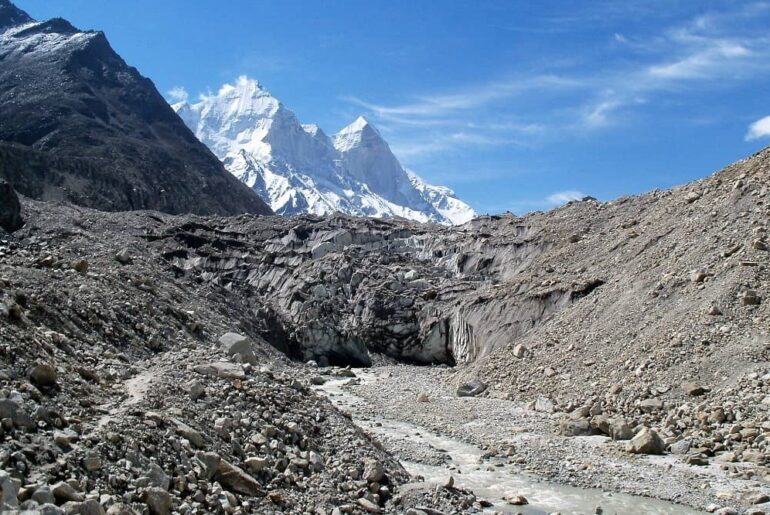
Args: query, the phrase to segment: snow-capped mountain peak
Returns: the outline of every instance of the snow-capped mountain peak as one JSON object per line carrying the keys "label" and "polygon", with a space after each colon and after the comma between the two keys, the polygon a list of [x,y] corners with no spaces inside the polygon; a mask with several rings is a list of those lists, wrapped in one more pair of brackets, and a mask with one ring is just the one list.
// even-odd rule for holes
{"label": "snow-capped mountain peak", "polygon": [[368,139],[385,142],[378,130],[363,116],[360,116],[349,125],[339,131],[335,137],[334,144],[338,151],[343,152],[348,150],[353,147],[360,145]]}
{"label": "snow-capped mountain peak", "polygon": [[362,216],[398,216],[424,222],[463,223],[475,215],[472,208],[455,197],[451,190],[429,185],[403,168],[378,130],[365,117],[360,116],[331,139],[315,124],[301,124],[295,115],[255,80],[242,76],[232,84],[224,84],[216,94],[204,95],[195,103],[181,102],[172,106],[200,140],[208,146],[223,162],[228,170],[254,190],[279,214],[290,215],[306,212],[316,214],[339,212]]}

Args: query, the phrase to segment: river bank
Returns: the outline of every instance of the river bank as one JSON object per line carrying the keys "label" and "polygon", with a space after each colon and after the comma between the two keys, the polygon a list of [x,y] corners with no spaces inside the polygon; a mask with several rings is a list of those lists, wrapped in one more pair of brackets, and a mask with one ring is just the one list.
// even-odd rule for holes
{"label": "river bank", "polygon": [[[702,513],[731,507],[761,513],[763,505],[750,507],[749,499],[769,491],[762,482],[731,478],[717,465],[698,467],[685,464],[673,456],[639,456],[626,453],[621,443],[602,436],[564,437],[553,431],[559,417],[529,410],[521,403],[505,399],[457,397],[451,387],[454,369],[397,365],[355,370],[357,378],[328,381],[319,388],[342,410],[349,413],[357,424],[378,438],[387,450],[396,456],[411,474],[423,476],[427,481],[442,483],[452,476],[456,485],[473,490],[475,494],[493,503],[493,510],[521,513],[595,513],[599,507],[605,513]],[[504,499],[523,495],[530,503],[525,506],[511,506]],[[427,402],[418,402],[418,396],[427,397]]]}

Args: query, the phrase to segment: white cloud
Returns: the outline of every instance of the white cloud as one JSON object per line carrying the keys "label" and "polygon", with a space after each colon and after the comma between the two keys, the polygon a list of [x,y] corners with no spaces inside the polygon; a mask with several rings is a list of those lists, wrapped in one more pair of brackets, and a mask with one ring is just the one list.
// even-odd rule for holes
{"label": "white cloud", "polygon": [[567,203],[571,201],[579,200],[587,196],[587,195],[579,191],[573,190],[566,190],[564,191],[556,192],[546,197],[546,201],[550,204],[556,206]]}
{"label": "white cloud", "polygon": [[456,132],[441,134],[422,140],[412,140],[404,142],[394,141],[391,146],[394,154],[402,158],[416,157],[431,154],[440,151],[444,151],[462,146],[488,146],[510,144],[518,143],[513,139],[498,138],[478,132],[457,131]]}
{"label": "white cloud", "polygon": [[553,193],[541,199],[526,199],[513,201],[508,206],[499,208],[500,210],[507,209],[512,211],[518,214],[522,214],[538,210],[549,210],[567,203],[571,201],[580,200],[587,196],[586,194],[576,190],[566,190]]}
{"label": "white cloud", "polygon": [[750,141],[766,137],[770,137],[770,116],[766,116],[751,124],[748,129],[747,133],[745,137],[746,141]]}
{"label": "white cloud", "polygon": [[356,97],[345,97],[350,101],[371,111],[375,114],[384,118],[402,116],[422,117],[427,116],[441,116],[486,105],[492,102],[509,98],[530,91],[540,91],[547,89],[576,87],[582,85],[580,80],[573,78],[567,78],[555,75],[537,75],[530,77],[523,77],[502,81],[496,81],[474,86],[470,88],[452,93],[431,95],[420,97],[414,102],[390,106],[381,105],[369,102]]}
{"label": "white cloud", "polygon": [[186,102],[189,96],[188,93],[184,87],[177,86],[173,88],[167,92],[168,97],[174,102]]}
{"label": "white cloud", "polygon": [[693,49],[681,58],[671,62],[651,66],[647,71],[651,77],[666,80],[681,80],[713,77],[727,74],[739,67],[742,59],[752,56],[752,51],[740,43],[727,40],[710,40],[706,38],[697,38],[699,49]]}
{"label": "white cloud", "polygon": [[615,41],[621,43],[625,44],[629,44],[630,42],[628,38],[624,35],[621,33],[617,33],[616,31],[613,36]]}
{"label": "white cloud", "polygon": [[[770,2],[752,2],[720,10],[708,10],[683,22],[649,33],[610,32],[613,38],[608,44],[627,55],[602,61],[557,63],[516,77],[461,87],[452,91],[417,96],[411,101],[394,104],[385,104],[352,97],[346,99],[367,111],[375,123],[389,124],[397,156],[405,159],[435,155],[461,144],[468,148],[511,143],[533,147],[552,139],[569,137],[591,130],[604,130],[637,121],[644,105],[654,105],[666,96],[698,94],[702,90],[720,88],[770,75],[770,40],[762,16],[770,12]],[[632,9],[652,9],[639,2]],[[623,2],[617,15],[625,15],[626,8]]]}
{"label": "white cloud", "polygon": [[598,127],[606,125],[609,123],[609,116],[616,108],[620,107],[621,103],[618,99],[609,99],[607,100],[603,100],[591,107],[590,105],[584,120],[586,126],[591,127]]}

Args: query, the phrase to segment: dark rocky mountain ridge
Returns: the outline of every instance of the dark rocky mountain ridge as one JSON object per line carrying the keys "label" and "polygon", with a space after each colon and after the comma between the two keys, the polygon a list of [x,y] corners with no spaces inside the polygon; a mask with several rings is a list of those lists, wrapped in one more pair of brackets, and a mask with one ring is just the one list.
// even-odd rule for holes
{"label": "dark rocky mountain ridge", "polygon": [[81,32],[63,18],[37,23],[7,0],[0,0],[0,174],[24,195],[43,200],[66,200],[83,206],[112,211],[140,209],[152,209],[171,213],[226,214],[250,213],[269,214],[270,210],[257,196],[225,170],[216,157],[189,131],[149,80],[115,54],[103,32]]}

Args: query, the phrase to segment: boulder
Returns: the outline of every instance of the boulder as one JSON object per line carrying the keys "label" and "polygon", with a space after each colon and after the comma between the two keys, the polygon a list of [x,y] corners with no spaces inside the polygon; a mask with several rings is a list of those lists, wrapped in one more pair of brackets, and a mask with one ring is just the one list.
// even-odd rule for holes
{"label": "boulder", "polygon": [[701,198],[701,194],[692,190],[685,195],[685,201],[688,203],[692,203]]}
{"label": "boulder", "polygon": [[225,379],[241,379],[245,378],[245,373],[241,364],[228,362],[213,362],[207,364],[196,366],[193,370],[202,375],[213,376]]}
{"label": "boulder", "polygon": [[8,232],[13,232],[21,228],[24,223],[21,214],[21,206],[17,195],[13,188],[4,180],[0,178],[0,227]]}
{"label": "boulder", "polygon": [[385,474],[384,469],[381,463],[375,460],[370,459],[365,462],[363,479],[370,483],[380,483],[384,477]]}
{"label": "boulder", "polygon": [[38,386],[50,386],[55,385],[58,377],[57,370],[52,365],[45,363],[37,363],[32,366],[28,372],[28,376],[33,383]]}
{"label": "boulder", "polygon": [[170,494],[164,489],[157,487],[150,487],[145,490],[143,497],[143,501],[147,505],[150,515],[168,515],[171,513],[172,501]]}
{"label": "boulder", "polygon": [[78,513],[81,515],[105,515],[105,511],[99,502],[95,499],[88,499],[80,504]]}
{"label": "boulder", "polygon": [[127,265],[132,263],[133,259],[128,249],[124,248],[115,254],[115,260],[119,262],[120,264]]}
{"label": "boulder", "polygon": [[18,486],[7,472],[0,470],[0,508],[5,505],[12,507],[17,507],[17,502]]}
{"label": "boulder", "polygon": [[254,497],[257,496],[264,497],[265,493],[258,482],[251,476],[241,469],[224,460],[220,460],[218,468],[214,478],[226,489],[232,492]]}
{"label": "boulder", "polygon": [[105,515],[137,515],[136,511],[127,504],[120,503],[116,503],[109,507]]}
{"label": "boulder", "polygon": [[702,395],[708,391],[708,389],[694,382],[686,382],[682,383],[681,387],[685,394],[689,396],[698,396]]}
{"label": "boulder", "polygon": [[49,486],[43,485],[38,488],[33,492],[31,496],[31,500],[41,505],[44,504],[55,504],[55,498]]}
{"label": "boulder", "polygon": [[688,453],[690,449],[691,445],[691,441],[688,439],[683,439],[678,441],[671,444],[669,448],[669,451],[671,454],[684,455]]}
{"label": "boulder", "polygon": [[644,426],[626,445],[626,451],[635,454],[663,454],[665,447],[665,443],[655,431]]}
{"label": "boulder", "polygon": [[590,426],[589,420],[584,418],[578,419],[571,417],[563,417],[559,424],[559,433],[565,436],[584,436],[592,434],[592,430]]}
{"label": "boulder", "polygon": [[63,503],[69,501],[82,502],[84,499],[83,495],[75,490],[69,483],[62,481],[55,484],[51,487],[54,496],[58,502]]}
{"label": "boulder", "polygon": [[755,290],[745,290],[740,293],[739,297],[741,301],[743,306],[752,306],[761,304],[761,299],[758,294]]}
{"label": "boulder", "polygon": [[224,353],[229,357],[236,356],[240,362],[256,365],[257,361],[250,338],[233,332],[227,332],[219,338],[220,345]]}
{"label": "boulder", "polygon": [[202,434],[188,425],[177,419],[171,419],[171,420],[175,427],[178,434],[189,441],[192,446],[196,448],[203,448],[206,444],[205,440]]}
{"label": "boulder", "polygon": [[381,508],[373,502],[365,498],[359,498],[357,501],[358,506],[368,513],[374,513],[378,514],[384,512]]}
{"label": "boulder", "polygon": [[633,436],[633,430],[626,420],[622,418],[617,418],[612,420],[611,427],[611,431],[610,436],[615,440],[630,440]]}
{"label": "boulder", "polygon": [[645,413],[652,413],[661,410],[663,407],[663,403],[660,399],[656,398],[651,398],[641,401],[639,406],[641,410]]}
{"label": "boulder", "polygon": [[144,473],[150,480],[150,486],[153,486],[161,488],[165,490],[169,490],[170,484],[170,478],[158,464],[152,462],[147,465],[147,469]]}
{"label": "boulder", "polygon": [[420,392],[417,397],[417,402],[426,403],[430,401],[428,394],[425,392]]}
{"label": "boulder", "polygon": [[25,411],[16,401],[9,399],[0,399],[0,419],[9,419],[13,422],[14,426],[29,428],[34,427],[34,421],[27,411]]}
{"label": "boulder", "polygon": [[512,496],[507,496],[505,499],[507,504],[517,506],[528,505],[528,500],[524,496],[520,495],[514,495]]}
{"label": "boulder", "polygon": [[555,413],[555,406],[553,402],[549,399],[545,397],[538,397],[535,401],[531,402],[528,406],[531,410],[544,413]]}
{"label": "boulder", "polygon": [[459,386],[456,393],[458,397],[473,397],[477,396],[485,391],[487,387],[485,383],[478,379],[473,380],[460,386]]}
{"label": "boulder", "polygon": [[691,272],[690,277],[691,282],[698,283],[703,283],[708,276],[708,272],[702,269],[698,269]]}
{"label": "boulder", "polygon": [[610,421],[606,415],[594,415],[590,420],[590,426],[592,430],[598,433],[609,435],[611,434]]}

